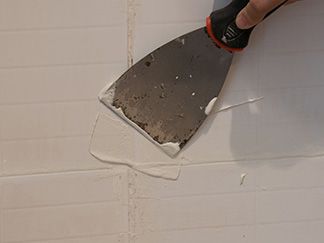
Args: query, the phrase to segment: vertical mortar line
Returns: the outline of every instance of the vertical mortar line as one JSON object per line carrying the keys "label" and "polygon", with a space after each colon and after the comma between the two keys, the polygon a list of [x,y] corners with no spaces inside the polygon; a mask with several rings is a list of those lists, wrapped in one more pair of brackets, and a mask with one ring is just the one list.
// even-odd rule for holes
{"label": "vertical mortar line", "polygon": [[133,169],[127,168],[127,190],[128,196],[127,194],[128,204],[128,243],[135,242],[134,238],[135,234],[136,216],[136,207],[134,198],[135,190],[136,190],[135,185],[135,180],[134,182],[135,177]]}
{"label": "vertical mortar line", "polygon": [[128,68],[132,66],[133,65],[134,49],[134,39],[135,19],[136,14],[135,9],[135,0],[127,0],[127,54]]}
{"label": "vertical mortar line", "polygon": [[[4,220],[3,209],[3,203],[4,205],[3,200],[3,177],[1,174],[0,179],[0,241],[1,243],[4,242],[4,222],[5,224]],[[2,163],[2,160],[1,161]]]}
{"label": "vertical mortar line", "polygon": [[[133,65],[134,49],[134,40],[135,18],[136,15],[135,10],[135,0],[127,0],[127,60],[128,68],[129,68]],[[128,242],[134,242],[133,236],[135,232],[135,213],[134,201],[132,197],[132,196],[134,192],[134,177],[133,173],[131,169],[127,168],[127,183],[128,217]]]}
{"label": "vertical mortar line", "polygon": [[[3,228],[4,223],[3,208],[3,187],[4,169],[4,163],[3,146],[4,144],[2,138],[1,129],[2,131],[2,125],[0,120],[0,241],[1,243],[4,242],[4,238],[3,234],[4,232]],[[0,107],[0,114],[1,112],[1,105]]]}

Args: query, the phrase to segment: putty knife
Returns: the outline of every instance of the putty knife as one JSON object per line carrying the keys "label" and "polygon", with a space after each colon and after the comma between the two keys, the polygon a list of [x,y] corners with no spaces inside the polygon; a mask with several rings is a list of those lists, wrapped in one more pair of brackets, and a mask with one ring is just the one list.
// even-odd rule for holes
{"label": "putty knife", "polygon": [[207,18],[206,26],[175,39],[149,54],[133,66],[114,83],[100,93],[99,97],[100,101],[129,123],[150,140],[171,156],[175,156],[194,134],[205,120],[220,93],[230,67],[234,52],[243,50],[248,44],[249,37],[253,29],[243,30],[239,29],[235,23],[236,16],[247,4],[249,0],[233,0],[227,7],[215,11]]}

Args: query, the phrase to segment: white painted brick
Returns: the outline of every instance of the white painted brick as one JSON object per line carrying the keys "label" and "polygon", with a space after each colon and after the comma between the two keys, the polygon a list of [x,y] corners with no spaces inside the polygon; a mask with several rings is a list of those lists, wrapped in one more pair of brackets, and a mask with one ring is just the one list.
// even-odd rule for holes
{"label": "white painted brick", "polygon": [[4,210],[2,215],[3,229],[3,242],[10,242],[21,241],[44,240],[57,239],[67,237],[73,237],[88,236],[104,234],[113,234],[127,232],[127,207],[123,206],[119,203],[111,202],[113,203],[104,203],[80,205],[61,206],[53,207],[33,208],[13,210]]}
{"label": "white painted brick", "polygon": [[235,54],[230,70],[226,79],[222,93],[228,94],[229,92],[248,91],[254,91],[258,84],[258,73],[259,59],[260,59],[258,55],[253,53],[245,53],[243,54]]}
{"label": "white painted brick", "polygon": [[138,199],[134,200],[136,208],[136,219],[135,223],[136,231],[140,233],[144,231],[175,230],[180,229],[212,227],[243,225],[254,223],[255,213],[255,193],[243,193],[241,194],[229,194],[189,197],[178,197],[166,199],[162,199],[158,198],[154,199]]}
{"label": "white painted brick", "polygon": [[297,156],[310,156],[320,154],[322,154],[323,150],[324,143],[323,138],[323,133],[321,129],[321,124],[322,124],[320,120],[312,122],[308,121],[297,121],[292,122],[282,122],[264,123],[258,124],[258,132],[257,136],[258,144],[258,151],[254,157],[263,158],[267,158]]}
{"label": "white painted brick", "polygon": [[121,234],[117,234],[101,236],[97,236],[77,238],[71,238],[73,239],[67,238],[55,240],[49,240],[33,241],[29,243],[128,243],[128,234],[124,233]]}
{"label": "white painted brick", "polygon": [[140,234],[136,236],[134,242],[137,243],[149,243],[153,242],[158,243],[177,243],[182,242],[191,243],[202,242],[200,243],[220,242],[226,242],[230,243],[234,242],[243,243],[252,243],[254,238],[254,231],[252,227],[246,226],[240,227],[231,227],[200,229],[192,229],[172,231],[154,232],[147,232]]}
{"label": "white painted brick", "polygon": [[103,171],[54,174],[49,174],[29,176],[19,176],[4,178],[2,182],[2,194],[1,207],[8,209],[43,206],[60,205],[78,203],[87,203],[109,201],[115,201],[124,202],[123,198],[126,194],[127,178],[126,173],[102,170]]}
{"label": "white painted brick", "polygon": [[272,242],[281,243],[285,243],[289,242],[298,243],[303,243],[307,242],[312,243],[322,243],[324,240],[324,236],[323,231],[324,225],[323,221],[316,221],[314,222],[306,222],[286,223],[265,225],[261,225],[256,228],[256,242],[269,243],[274,243]]}
{"label": "white painted brick", "polygon": [[291,222],[305,220],[324,220],[324,212],[323,208],[324,198],[324,190],[322,187],[321,189],[305,190],[301,190],[261,192],[257,193],[256,206],[257,223],[268,223]]}
{"label": "white painted brick", "polygon": [[[231,125],[230,121],[227,125],[217,123],[217,118],[211,117],[209,121],[207,121],[199,132],[195,136],[186,147],[183,152],[183,156],[190,161],[199,162],[222,162],[224,161],[244,159],[254,155],[256,151],[257,135],[254,123],[246,124],[240,122],[240,116],[233,111],[230,111],[233,123]],[[209,144],[213,146],[208,146]]]}
{"label": "white painted brick", "polygon": [[107,108],[103,106],[101,108],[106,110],[105,114],[101,114],[97,117],[95,128],[94,127],[89,147],[89,151],[96,156],[102,160],[107,162],[124,163],[128,161],[134,162],[134,139],[135,131],[130,125],[125,122],[114,113]]}
{"label": "white painted brick", "polygon": [[49,138],[51,137],[68,136],[74,136],[87,135],[91,134],[93,123],[98,109],[98,105],[97,101],[86,101],[84,102],[62,103],[38,104],[5,106],[2,110],[2,125],[1,129],[2,133],[2,139],[10,140],[15,139]]}
{"label": "white painted brick", "polygon": [[153,25],[144,25],[136,26],[136,31],[134,35],[134,60],[135,62],[141,59],[148,54],[163,45],[167,43],[175,38],[199,28],[203,26],[203,22],[195,23],[176,23]]}
{"label": "white painted brick", "polygon": [[[321,40],[324,38],[324,34],[321,30],[324,23],[323,15],[315,15],[310,18],[309,16],[298,16],[298,13],[292,13],[289,15],[285,15],[285,19],[283,22],[282,18],[278,18],[277,19],[275,15],[271,20],[267,21],[265,31],[265,53],[280,53],[297,51],[318,50],[324,50],[324,44]],[[323,2],[317,2],[318,8],[323,8]],[[304,3],[305,9],[309,5],[306,0]],[[303,30],[303,34],[301,34],[301,30]]]}
{"label": "white painted brick", "polygon": [[324,186],[324,177],[323,179],[324,167],[323,158],[303,159],[293,159],[279,160],[275,161],[273,160],[262,163],[262,166],[259,167],[256,172],[256,183],[259,188],[263,190],[284,189],[290,189],[307,188]]}
{"label": "white painted brick", "polygon": [[324,191],[323,187],[319,188],[316,188],[311,191],[312,193],[312,197],[314,198],[314,202],[313,207],[315,218],[318,219],[323,220],[324,218],[324,211],[323,207],[324,203]]}
{"label": "white painted brick", "polygon": [[62,66],[34,68],[0,69],[0,104],[36,103],[47,102],[97,99],[98,92],[107,84],[105,83],[115,81],[122,72],[126,70],[126,66],[125,63],[107,65],[103,64],[68,66]]}
{"label": "white painted brick", "polygon": [[50,65],[77,64],[122,62],[126,60],[126,29],[121,27],[106,27],[104,28],[78,29],[70,30],[34,31],[10,32],[0,32],[0,51],[2,54],[0,61],[0,68],[11,67]]}
{"label": "white painted brick", "polygon": [[[0,177],[2,176],[4,172],[3,165],[3,153],[4,149],[3,146],[4,148],[1,138],[1,130],[0,133]],[[1,184],[1,179],[0,181],[0,186]],[[1,122],[0,120],[0,124],[1,126]],[[1,110],[0,112],[1,114]]]}
{"label": "white painted brick", "polygon": [[305,88],[322,88],[319,86],[323,86],[323,70],[322,70],[324,59],[323,51],[312,51],[310,52],[277,53],[275,54],[267,53],[261,61],[260,64],[260,87],[263,93],[268,93],[271,89],[281,90],[289,88],[300,88],[300,92],[305,92]]}
{"label": "white painted brick", "polygon": [[36,0],[27,0],[23,1],[17,0],[0,0],[0,30],[17,29],[48,28],[71,27],[101,26],[104,25],[120,25],[126,22],[126,1],[116,0],[44,0],[40,1]]}
{"label": "white painted brick", "polygon": [[[286,21],[291,16],[307,16],[311,17],[315,15],[319,15],[324,13],[323,8],[323,1],[319,0],[306,0],[308,1],[303,0],[299,0],[293,4],[286,7],[281,8],[279,11],[283,13],[278,15],[273,18],[275,19],[282,20]],[[269,22],[271,21],[273,20],[269,20]],[[276,21],[278,20],[274,20],[272,21]]]}
{"label": "white painted brick", "polygon": [[36,173],[60,171],[79,170],[103,168],[111,167],[106,164],[99,162],[90,155],[88,151],[89,147],[90,136],[86,136],[84,137],[66,138],[48,139],[13,141],[3,143],[3,173],[7,175],[22,174]]}
{"label": "white painted brick", "polygon": [[[135,1],[138,5],[136,9],[137,16],[136,21],[140,24],[155,24],[175,22],[179,23],[184,22],[204,21],[207,16],[209,15],[212,10],[213,6],[213,0],[204,0],[198,2],[194,0],[181,0],[175,1],[169,0],[163,1],[137,0]],[[181,13],[178,11],[181,10]]]}
{"label": "white painted brick", "polygon": [[[315,87],[294,88],[290,88],[270,91],[266,92],[266,98],[264,102],[260,102],[260,105],[262,112],[260,115],[260,121],[264,123],[285,122],[295,123],[308,122],[316,123],[324,120],[324,108],[318,104],[322,103],[324,99],[322,95],[324,91],[324,86],[313,86]],[[311,130],[315,128],[310,127]]]}
{"label": "white painted brick", "polygon": [[[159,179],[136,173],[134,180],[134,186],[136,189],[135,194],[132,196],[138,198],[144,197],[161,198],[167,198],[181,196],[204,195],[209,195],[221,193],[240,192],[252,191],[256,189],[255,184],[255,163],[247,163],[224,163],[211,165],[191,166],[184,166],[181,170],[181,175],[177,181],[170,181]],[[241,174],[247,174],[243,184],[241,185]]]}

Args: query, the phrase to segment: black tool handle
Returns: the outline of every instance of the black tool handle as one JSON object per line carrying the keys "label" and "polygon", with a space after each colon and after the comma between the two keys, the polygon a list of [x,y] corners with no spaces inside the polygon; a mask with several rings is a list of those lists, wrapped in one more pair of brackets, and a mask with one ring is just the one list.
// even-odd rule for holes
{"label": "black tool handle", "polygon": [[[236,24],[236,18],[240,11],[248,4],[249,0],[233,0],[230,4],[223,8],[215,11],[207,18],[206,27],[209,35],[219,47],[221,47],[229,51],[234,52],[242,51],[248,44],[251,33],[255,27],[255,26],[249,29],[239,29]],[[287,2],[287,0],[281,4],[268,13],[265,17],[265,19]]]}

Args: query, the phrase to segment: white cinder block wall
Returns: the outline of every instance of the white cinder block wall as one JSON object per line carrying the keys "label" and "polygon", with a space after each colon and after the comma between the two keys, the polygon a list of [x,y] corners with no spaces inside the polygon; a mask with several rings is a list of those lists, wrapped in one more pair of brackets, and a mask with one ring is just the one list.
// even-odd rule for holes
{"label": "white cinder block wall", "polygon": [[[203,25],[205,16],[212,10],[213,0],[166,0],[0,0],[0,209],[0,243],[18,242],[75,243],[131,242],[142,243],[240,242],[245,243],[324,243],[324,165],[323,118],[324,46],[323,42],[324,6],[322,0],[307,0],[286,8],[257,29],[252,41],[253,45],[243,54],[237,56],[223,94],[224,104],[252,97],[264,97],[260,103],[220,114],[210,120],[196,139],[183,153],[188,165],[182,167],[180,178],[175,181],[153,178],[126,168],[100,163],[89,155],[88,148],[93,124],[98,108],[97,95],[100,89],[126,69],[128,60],[136,60],[172,38]],[[136,153],[136,159],[159,161],[165,157],[149,144],[138,145],[136,132],[133,142],[126,145]],[[298,27],[302,27],[309,34],[300,36]],[[221,7],[227,1],[217,2]]]}

